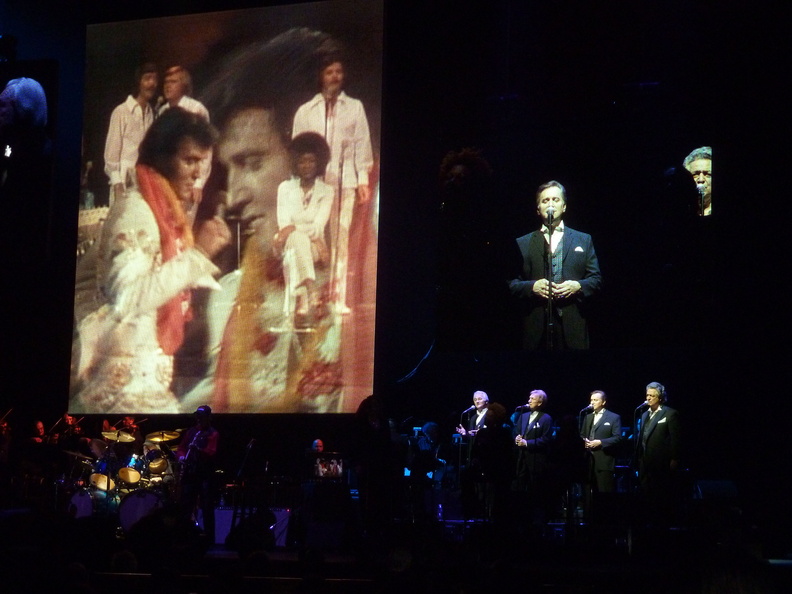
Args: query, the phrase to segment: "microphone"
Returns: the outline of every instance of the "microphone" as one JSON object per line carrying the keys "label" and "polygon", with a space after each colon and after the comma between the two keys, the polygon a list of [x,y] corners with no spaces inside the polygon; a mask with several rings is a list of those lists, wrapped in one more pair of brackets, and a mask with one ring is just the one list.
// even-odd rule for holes
{"label": "microphone", "polygon": [[552,226],[555,214],[555,210],[553,206],[549,206],[545,213],[547,220],[548,226]]}
{"label": "microphone", "polygon": [[515,412],[522,411],[529,409],[529,405],[525,404],[527,405],[520,405],[515,408]]}
{"label": "microphone", "polygon": [[242,221],[239,209],[230,210],[229,205],[230,200],[228,192],[224,190],[217,191],[217,207],[214,215],[226,221],[227,225],[235,231],[235,243],[233,248],[235,252],[237,269],[238,271],[241,267],[242,243]]}
{"label": "microphone", "polygon": [[589,404],[580,411],[581,413],[588,410],[593,409],[592,405]]}
{"label": "microphone", "polygon": [[646,402],[642,402],[637,408],[636,406],[636,410],[638,410],[642,408],[650,406]]}
{"label": "microphone", "polygon": [[701,212],[698,214],[704,215],[705,198],[706,192],[706,188],[705,184],[701,183],[697,183],[697,187],[699,204],[699,208]]}
{"label": "microphone", "polygon": [[465,414],[469,412],[474,410],[476,408],[475,405],[473,405],[471,406],[462,412],[462,414]]}

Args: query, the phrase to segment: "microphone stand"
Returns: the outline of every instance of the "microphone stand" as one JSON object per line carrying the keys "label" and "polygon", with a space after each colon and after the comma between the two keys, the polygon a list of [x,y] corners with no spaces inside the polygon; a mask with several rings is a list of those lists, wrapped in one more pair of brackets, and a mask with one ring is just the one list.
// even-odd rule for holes
{"label": "microphone stand", "polygon": [[588,406],[582,409],[581,409],[578,415],[578,424],[579,434],[583,433],[582,432],[585,416],[584,412],[585,413],[592,408]]}
{"label": "microphone stand", "polygon": [[642,426],[642,411],[646,406],[645,402],[634,409],[634,418],[633,425],[635,428],[634,434],[635,438],[635,442],[633,448],[633,461],[636,467],[636,471],[640,471],[640,462],[638,459],[638,451],[641,438]]}
{"label": "microphone stand", "polygon": [[235,485],[234,501],[231,524],[231,531],[242,521],[247,518],[251,517],[253,513],[251,508],[247,491],[247,486],[244,477],[244,473],[247,463],[249,455],[255,443],[255,439],[251,439],[246,449],[238,470],[234,481]]}
{"label": "microphone stand", "polygon": [[[340,261],[338,253],[341,249],[341,242],[345,239],[342,232],[343,198],[343,185],[346,151],[350,141],[344,139],[341,144],[337,173],[338,178],[335,186],[337,208],[337,212],[333,212],[333,219],[331,223],[331,256],[330,269],[331,299],[337,302],[337,311],[343,311],[346,304],[344,291],[345,279],[340,279],[339,268],[344,269],[344,262]],[[348,251],[346,255],[348,265],[349,256]],[[352,200],[357,200],[355,195]],[[348,243],[348,234],[346,239]]]}
{"label": "microphone stand", "polygon": [[547,217],[548,233],[548,240],[546,246],[546,263],[548,272],[547,279],[549,284],[548,287],[549,292],[546,304],[546,342],[548,351],[554,351],[554,336],[553,301],[552,284],[554,276],[553,265],[552,237],[553,231],[553,215],[549,213]]}
{"label": "microphone stand", "polygon": [[[584,449],[586,479],[581,486],[582,488],[581,493],[583,509],[586,518],[588,518],[591,512],[593,496],[593,484],[596,484],[596,480],[592,475],[596,473],[592,468],[592,454],[590,449]],[[568,491],[567,512],[567,522],[570,527],[576,526],[574,519],[577,503],[571,489]],[[588,435],[583,435],[583,427],[585,423],[585,419],[589,410],[593,411],[592,406],[586,406],[578,413],[578,420],[579,436],[587,443]],[[594,420],[592,417],[592,430]],[[575,507],[571,504],[575,501]]]}
{"label": "microphone stand", "polygon": [[[467,441],[468,435],[462,435],[458,433],[459,441],[457,448],[457,484],[458,488],[462,489],[462,450],[466,441]],[[459,426],[465,427],[463,423],[463,420],[466,414],[469,414],[469,411],[463,411],[460,415]]]}

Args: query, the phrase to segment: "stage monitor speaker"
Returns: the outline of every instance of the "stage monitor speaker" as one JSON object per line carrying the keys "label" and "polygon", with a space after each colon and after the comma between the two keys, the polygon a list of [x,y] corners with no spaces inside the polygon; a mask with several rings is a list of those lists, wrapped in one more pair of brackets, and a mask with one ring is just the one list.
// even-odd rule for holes
{"label": "stage monitor speaker", "polygon": [[694,485],[694,493],[693,498],[703,500],[713,500],[724,501],[737,499],[738,495],[736,484],[729,480],[697,480]]}
{"label": "stage monitor speaker", "polygon": [[[291,512],[289,508],[269,508],[275,518],[275,521],[271,528],[274,538],[276,547],[285,547],[287,544],[287,536]],[[215,544],[225,544],[228,536],[232,528],[233,512],[233,508],[225,507],[217,507],[215,510]],[[254,515],[258,512],[254,507],[251,511],[250,516],[240,519],[238,525],[249,520]]]}

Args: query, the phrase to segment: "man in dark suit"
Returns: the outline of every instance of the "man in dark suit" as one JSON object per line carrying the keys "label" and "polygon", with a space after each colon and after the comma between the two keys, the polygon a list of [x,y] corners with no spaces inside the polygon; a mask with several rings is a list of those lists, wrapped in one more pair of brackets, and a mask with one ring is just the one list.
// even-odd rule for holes
{"label": "man in dark suit", "polygon": [[606,409],[607,397],[602,390],[594,390],[590,396],[590,403],[591,411],[584,419],[580,434],[584,441],[585,447],[588,453],[588,466],[587,481],[594,491],[601,493],[609,493],[614,491],[615,448],[622,441],[621,428],[621,419],[619,415]]}
{"label": "man in dark suit", "polygon": [[[514,431],[517,450],[517,460],[516,479],[514,484],[515,490],[527,494],[527,501],[523,502],[525,511],[531,511],[533,524],[540,524],[545,519],[548,509],[548,498],[547,469],[548,451],[552,438],[553,421],[551,416],[541,410],[547,400],[547,394],[542,390],[533,390],[530,394],[528,403],[522,408],[524,412],[516,419]],[[521,502],[516,503],[522,507]]]}
{"label": "man in dark suit", "polygon": [[484,425],[489,404],[489,398],[486,392],[478,390],[473,393],[473,405],[466,410],[463,414],[475,411],[475,414],[471,414],[468,419],[468,425],[466,429],[461,423],[457,426],[456,430],[460,435],[473,437],[479,429],[481,429]]}
{"label": "man in dark suit", "polygon": [[519,277],[510,281],[509,286],[512,294],[523,301],[523,348],[529,350],[548,348],[557,349],[589,349],[588,331],[584,303],[600,290],[602,279],[591,236],[564,226],[563,217],[566,210],[566,191],[558,181],[551,181],[539,186],[536,197],[537,211],[542,220],[542,228],[516,239],[523,261],[522,270]]}
{"label": "man in dark suit", "polygon": [[473,395],[473,405],[463,412],[462,417],[468,414],[466,425],[463,425],[462,418],[455,431],[463,437],[463,443],[467,443],[465,464],[460,469],[460,478],[462,486],[462,499],[465,518],[484,514],[483,501],[480,480],[480,469],[473,463],[472,454],[474,447],[476,434],[486,427],[487,413],[490,405],[488,394],[478,389]]}
{"label": "man in dark suit", "polygon": [[657,382],[650,382],[646,388],[646,404],[649,408],[641,415],[641,425],[637,445],[637,458],[639,473],[639,480],[650,514],[661,514],[660,521],[673,509],[674,483],[675,472],[679,465],[681,442],[681,429],[677,411],[665,405],[667,395],[664,386]]}

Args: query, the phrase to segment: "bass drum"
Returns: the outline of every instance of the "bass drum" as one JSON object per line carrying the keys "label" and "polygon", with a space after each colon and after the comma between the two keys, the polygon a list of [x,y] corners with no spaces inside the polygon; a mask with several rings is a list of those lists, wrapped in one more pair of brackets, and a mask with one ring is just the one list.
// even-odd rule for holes
{"label": "bass drum", "polygon": [[151,490],[140,489],[129,493],[121,500],[119,508],[119,522],[123,530],[128,533],[137,522],[163,506],[163,500],[161,495]]}
{"label": "bass drum", "polygon": [[75,519],[87,517],[91,517],[94,513],[114,513],[118,505],[117,497],[113,496],[108,500],[108,495],[106,491],[95,489],[84,488],[77,491],[72,495],[68,508],[68,515]]}
{"label": "bass drum", "polygon": [[87,489],[80,489],[72,495],[68,508],[68,512],[69,516],[76,519],[80,518],[89,517],[93,514],[94,502],[91,491]]}

